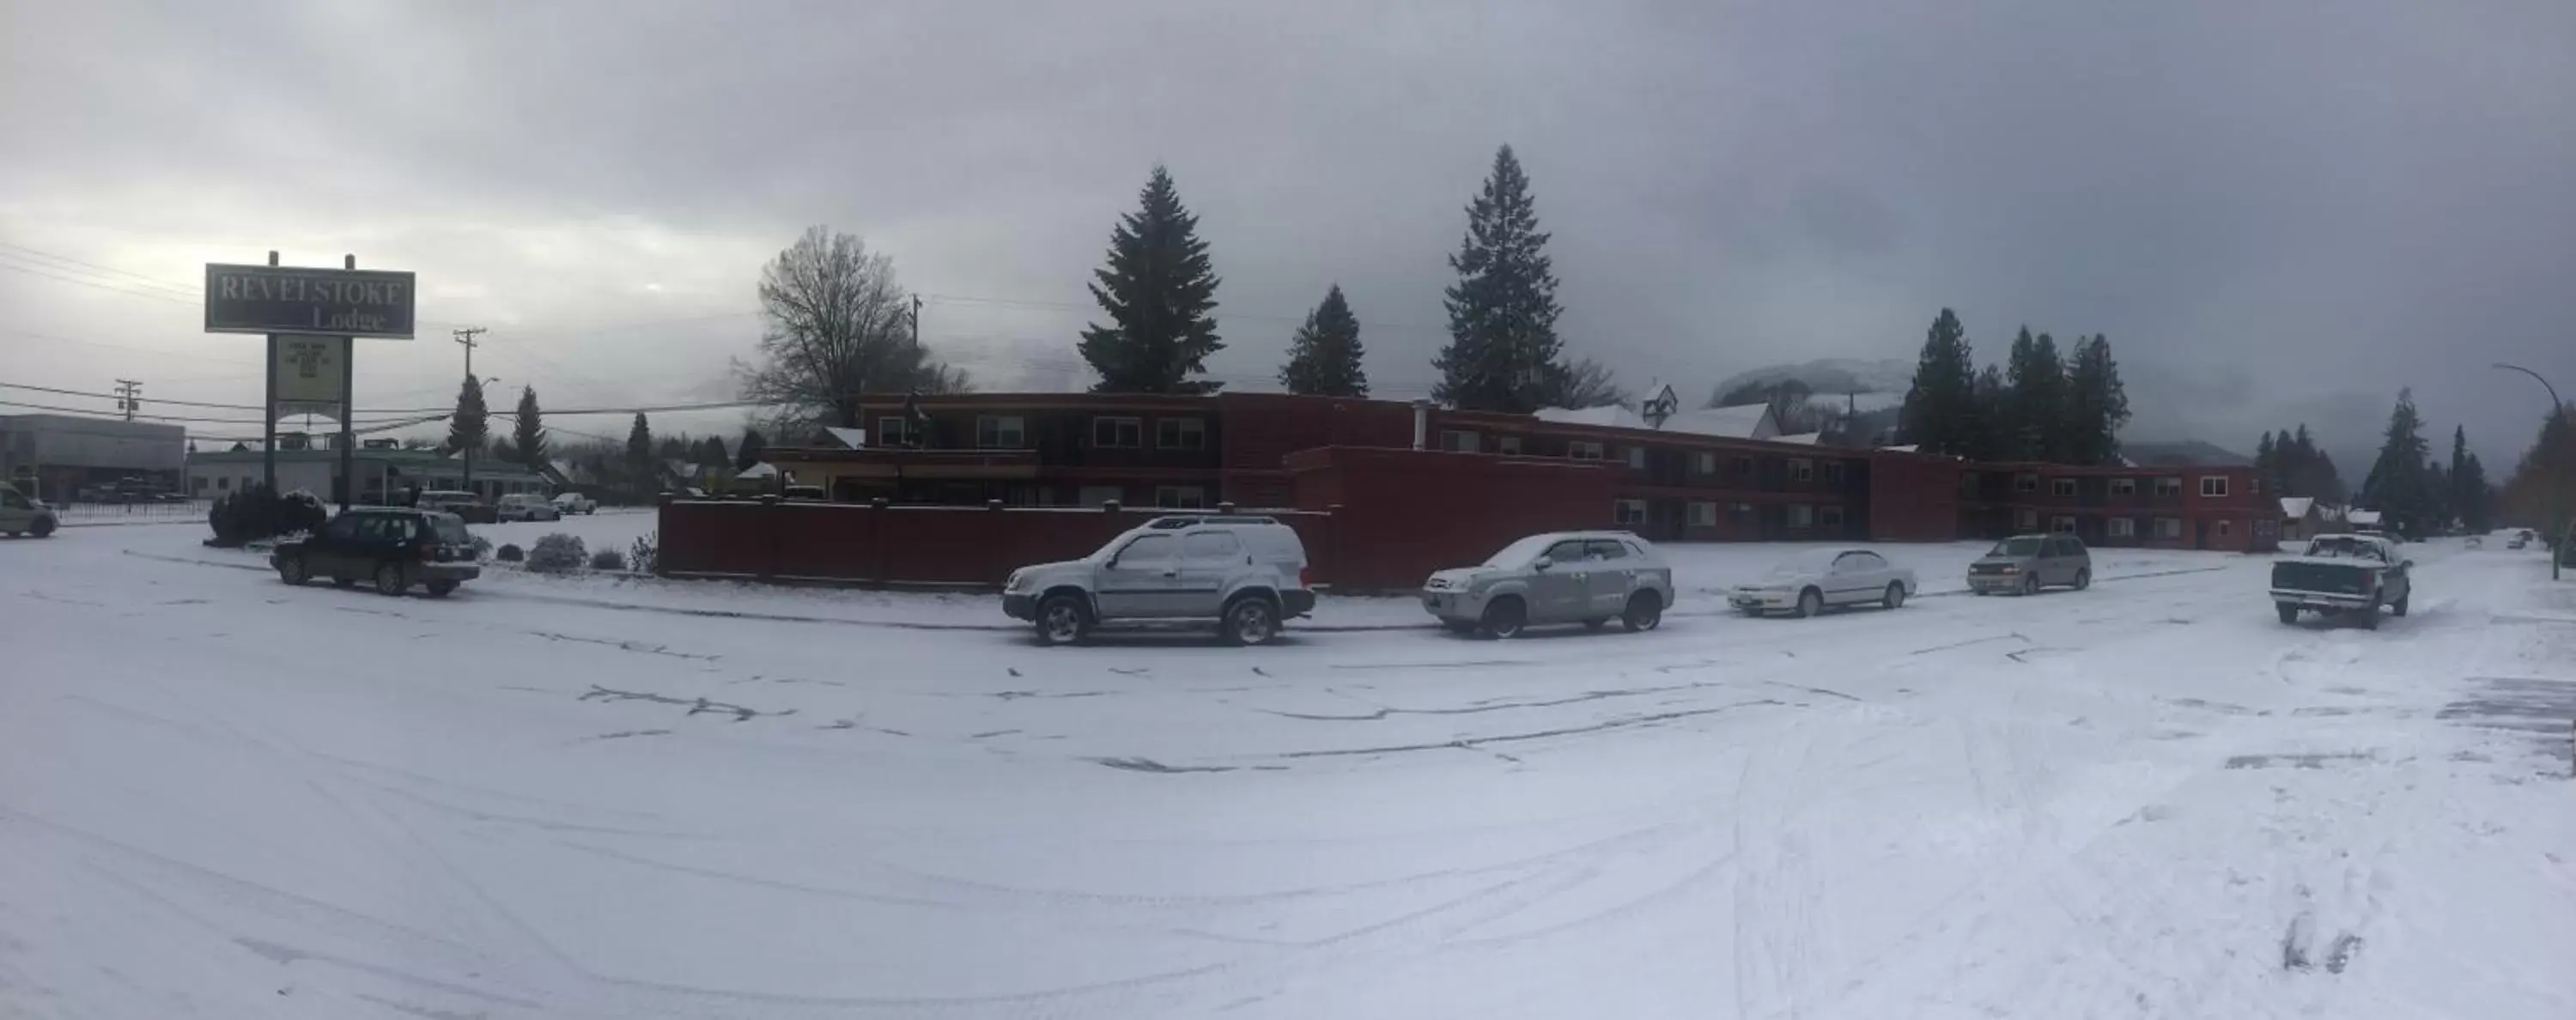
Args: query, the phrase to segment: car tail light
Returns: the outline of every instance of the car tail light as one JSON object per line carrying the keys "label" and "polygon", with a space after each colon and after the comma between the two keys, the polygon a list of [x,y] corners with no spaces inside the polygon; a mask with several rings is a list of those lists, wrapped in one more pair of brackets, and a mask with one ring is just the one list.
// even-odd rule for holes
{"label": "car tail light", "polygon": [[1301,566],[1299,573],[1299,586],[1302,588],[1308,588],[1312,587],[1310,577],[1310,570],[1306,567]]}

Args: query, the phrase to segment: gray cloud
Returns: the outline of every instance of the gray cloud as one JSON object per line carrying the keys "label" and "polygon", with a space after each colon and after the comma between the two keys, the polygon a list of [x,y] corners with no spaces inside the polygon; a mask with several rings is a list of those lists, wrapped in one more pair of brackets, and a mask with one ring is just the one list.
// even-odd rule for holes
{"label": "gray cloud", "polygon": [[[2576,131],[2576,6],[2541,0],[2432,7],[1847,3],[1830,5],[1124,4],[372,5],[249,1],[222,5],[19,4],[0,23],[0,239],[185,285],[200,263],[285,248],[294,262],[329,263],[342,251],[422,273],[425,320],[490,324],[492,369],[573,402],[663,400],[707,392],[756,332],[751,289],[760,261],[816,221],[863,233],[923,292],[964,299],[933,302],[927,333],[992,385],[1061,386],[1078,377],[1073,335],[1090,316],[1083,284],[1152,162],[1170,164],[1216,252],[1228,348],[1210,368],[1246,386],[1270,376],[1296,317],[1338,280],[1368,325],[1372,375],[1394,396],[1427,386],[1460,212],[1498,142],[1514,143],[1531,171],[1561,278],[1570,348],[1692,391],[1745,367],[1818,357],[1910,357],[1934,309],[1956,306],[1989,359],[2018,327],[2110,335],[2132,377],[2138,436],[2199,436],[2243,449],[2258,431],[2305,417],[2339,449],[2367,445],[2388,400],[2408,384],[2439,428],[2464,420],[2491,464],[2511,460],[2543,403],[2535,386],[2482,366],[2521,360],[2576,388]],[[244,399],[250,361],[236,339],[199,336],[186,305],[0,271],[10,373],[58,384],[158,372],[161,395]],[[368,347],[363,394],[435,402],[453,387],[455,348],[432,339]],[[32,340],[29,332],[171,352],[168,359]]]}

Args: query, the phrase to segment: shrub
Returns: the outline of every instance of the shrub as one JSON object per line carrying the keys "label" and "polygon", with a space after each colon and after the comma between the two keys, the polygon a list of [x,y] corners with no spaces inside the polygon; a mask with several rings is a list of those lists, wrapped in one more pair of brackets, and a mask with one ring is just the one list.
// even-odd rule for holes
{"label": "shrub", "polygon": [[300,490],[280,496],[264,486],[254,486],[215,501],[207,518],[215,537],[208,544],[224,547],[235,547],[284,535],[319,530],[329,519],[330,513],[322,501],[312,493]]}
{"label": "shrub", "polygon": [[471,547],[473,551],[473,558],[478,562],[493,558],[493,544],[486,538],[479,535],[472,536]]}
{"label": "shrub", "polygon": [[525,558],[525,554],[521,547],[515,544],[503,544],[497,549],[496,558],[502,562],[522,562]]}
{"label": "shrub", "polygon": [[526,569],[539,573],[570,573],[580,570],[587,557],[583,542],[576,536],[565,533],[555,533],[540,537],[529,551],[526,560]]}
{"label": "shrub", "polygon": [[658,532],[650,532],[637,538],[630,548],[628,556],[628,565],[635,573],[655,573],[658,557]]}
{"label": "shrub", "polygon": [[612,549],[602,549],[592,554],[589,558],[590,569],[602,571],[623,571],[626,566],[626,559],[619,551]]}

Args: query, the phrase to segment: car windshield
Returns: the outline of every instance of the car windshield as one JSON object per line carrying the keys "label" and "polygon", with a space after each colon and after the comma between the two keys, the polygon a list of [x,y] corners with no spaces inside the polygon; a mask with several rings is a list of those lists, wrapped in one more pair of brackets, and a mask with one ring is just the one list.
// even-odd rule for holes
{"label": "car windshield", "polygon": [[1840,554],[1842,550],[1816,550],[1797,554],[1777,562],[1764,576],[1771,579],[1790,579],[1807,577],[1826,571]]}
{"label": "car windshield", "polygon": [[1528,566],[1549,547],[1562,539],[1561,535],[1545,534],[1524,537],[1511,543],[1487,558],[1481,565],[1500,568],[1516,568]]}
{"label": "car windshield", "polygon": [[2038,555],[2042,545],[2042,539],[2030,536],[2008,538],[1998,543],[1988,552],[1987,556],[2000,556],[2025,557]]}

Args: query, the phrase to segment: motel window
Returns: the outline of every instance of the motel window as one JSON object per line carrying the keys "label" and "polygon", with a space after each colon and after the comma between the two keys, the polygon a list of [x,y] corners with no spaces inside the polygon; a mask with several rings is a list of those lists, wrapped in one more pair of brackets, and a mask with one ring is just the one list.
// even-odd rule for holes
{"label": "motel window", "polygon": [[2109,486],[2110,494],[2117,496],[2133,496],[2136,492],[2137,484],[2135,478],[2115,478],[2110,481]]}
{"label": "motel window", "polygon": [[2200,481],[2200,494],[2204,497],[2226,497],[2229,492],[2227,476],[2201,476]]}
{"label": "motel window", "polygon": [[1631,446],[1626,449],[1625,454],[1627,467],[1641,471],[1647,467],[1647,450],[1640,446]]}
{"label": "motel window", "polygon": [[1829,505],[1818,508],[1820,526],[1831,528],[1840,528],[1845,522],[1845,509],[1839,505]]}
{"label": "motel window", "polygon": [[1521,436],[1500,436],[1497,440],[1497,452],[1504,455],[1520,455],[1523,451]]}
{"label": "motel window", "polygon": [[1844,482],[1846,466],[1842,461],[1827,461],[1822,464],[1822,476],[1825,483],[1830,486],[1839,486]]}
{"label": "motel window", "polygon": [[1025,447],[1025,435],[1024,418],[1016,415],[979,415],[977,419],[977,447],[991,449],[1016,449]]}
{"label": "motel window", "polygon": [[1092,445],[1097,448],[1136,448],[1142,446],[1142,420],[1134,417],[1094,417],[1093,422]]}
{"label": "motel window", "polygon": [[2249,479],[2249,489],[2251,495],[2259,496],[2262,491],[2261,478],[2258,476]]}
{"label": "motel window", "polygon": [[1738,457],[1733,459],[1733,472],[1739,479],[1750,480],[1756,471],[1753,460],[1748,457]]}
{"label": "motel window", "polygon": [[2051,525],[2051,531],[2060,534],[2074,534],[2077,528],[2076,519],[2070,516],[2057,516],[2052,518]]}
{"label": "motel window", "polygon": [[1578,441],[1569,442],[1566,456],[1571,459],[1584,460],[1602,460],[1605,456],[1603,445],[1596,441]]}
{"label": "motel window", "polygon": [[2215,536],[2222,538],[2228,537],[2232,530],[2232,522],[2226,518],[2215,521]]}
{"label": "motel window", "polygon": [[2016,520],[2016,529],[2025,532],[2035,530],[2038,525],[2038,515],[2035,510],[2024,509],[2017,511]]}
{"label": "motel window", "polygon": [[1712,452],[1701,451],[1694,454],[1693,459],[1693,469],[1695,473],[1703,475],[1714,475],[1717,470],[1717,456]]}
{"label": "motel window", "polygon": [[880,445],[892,447],[914,446],[916,439],[909,420],[900,416],[884,416],[879,419],[877,438]]}
{"label": "motel window", "polygon": [[2182,483],[2180,477],[2160,477],[2155,480],[2153,492],[2157,496],[2180,496],[2182,489]]}
{"label": "motel window", "polygon": [[2030,494],[2035,494],[2039,487],[2039,476],[2035,474],[2021,474],[2016,476],[2015,488],[2017,493]]}
{"label": "motel window", "polygon": [[1814,507],[1807,504],[1792,504],[1787,507],[1787,526],[1792,529],[1810,529],[1814,523]]}
{"label": "motel window", "polygon": [[1080,506],[1097,507],[1111,501],[1124,501],[1123,487],[1114,485],[1107,486],[1083,486],[1078,489],[1077,501]]}
{"label": "motel window", "polygon": [[228,476],[216,478],[216,488],[219,490],[227,490],[231,488],[231,478]]}
{"label": "motel window", "polygon": [[1622,525],[1634,525],[1646,523],[1647,511],[1645,501],[1636,499],[1620,499],[1614,501],[1614,515],[1616,522]]}
{"label": "motel window", "polygon": [[2070,478],[2051,479],[2052,494],[2057,497],[2072,497],[2077,495],[2078,485],[2077,480]]}
{"label": "motel window", "polygon": [[1712,502],[1690,502],[1688,506],[1688,524],[1693,527],[1714,527],[1717,523],[1717,511],[1716,504]]}
{"label": "motel window", "polygon": [[1789,476],[1792,482],[1807,482],[1812,481],[1814,474],[1814,465],[1812,461],[1805,459],[1790,459],[1789,464]]}
{"label": "motel window", "polygon": [[2155,537],[2162,539],[2179,539],[2182,535],[2182,521],[2178,518],[2163,517],[2155,519],[2154,523]]}
{"label": "motel window", "polygon": [[192,477],[192,487],[195,491],[202,492],[207,490],[209,486],[209,479],[202,476]]}
{"label": "motel window", "polygon": [[1205,509],[1204,487],[1193,485],[1158,485],[1155,490],[1155,506],[1165,509]]}
{"label": "motel window", "polygon": [[2109,519],[2107,532],[2110,537],[2117,538],[2130,538],[2135,536],[2135,525],[2133,519],[2124,517]]}
{"label": "motel window", "polygon": [[1196,450],[1204,449],[1206,445],[1205,423],[1199,418],[1164,418],[1157,420],[1157,432],[1156,447],[1163,449]]}
{"label": "motel window", "polygon": [[1752,504],[1740,502],[1729,504],[1728,515],[1730,523],[1737,526],[1748,526],[1754,521],[1755,510]]}
{"label": "motel window", "polygon": [[1441,434],[1441,449],[1448,452],[1475,453],[1479,452],[1479,434],[1473,431],[1455,430],[1444,430]]}

